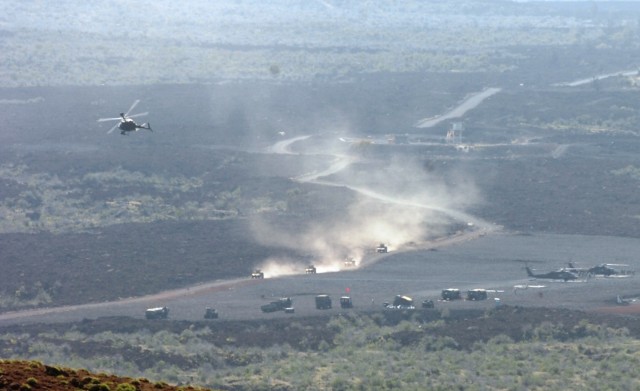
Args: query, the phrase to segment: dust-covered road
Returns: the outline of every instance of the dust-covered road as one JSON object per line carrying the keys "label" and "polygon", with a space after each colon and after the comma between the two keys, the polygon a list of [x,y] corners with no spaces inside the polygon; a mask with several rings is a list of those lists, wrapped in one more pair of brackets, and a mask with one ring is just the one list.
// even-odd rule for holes
{"label": "dust-covered road", "polygon": [[[337,299],[348,291],[354,302],[356,310],[381,310],[383,301],[392,301],[395,294],[411,295],[418,304],[424,299],[438,299],[441,289],[458,288],[464,291],[475,288],[490,289],[490,300],[479,302],[436,302],[436,308],[490,308],[498,302],[509,305],[565,307],[586,310],[615,306],[616,294],[627,297],[640,296],[637,286],[637,277],[615,278],[596,277],[572,282],[527,279],[523,259],[532,267],[542,272],[566,266],[567,259],[573,259],[578,266],[590,266],[601,262],[614,260],[629,265],[629,269],[638,270],[640,261],[629,255],[640,253],[640,239],[563,235],[529,235],[496,234],[466,241],[453,242],[434,242],[431,248],[384,254],[369,254],[363,261],[363,268],[311,275],[298,275],[260,280],[242,279],[205,284],[155,295],[109,302],[0,314],[0,325],[17,324],[28,322],[65,322],[105,316],[124,316],[143,318],[147,307],[169,306],[171,319],[199,320],[203,317],[205,307],[210,306],[219,310],[221,320],[289,317],[318,314],[314,304],[315,294],[330,294],[334,300],[334,308],[325,312],[338,313]],[[279,312],[266,314],[260,311],[260,306],[282,296],[291,297],[294,302],[295,314]]]}

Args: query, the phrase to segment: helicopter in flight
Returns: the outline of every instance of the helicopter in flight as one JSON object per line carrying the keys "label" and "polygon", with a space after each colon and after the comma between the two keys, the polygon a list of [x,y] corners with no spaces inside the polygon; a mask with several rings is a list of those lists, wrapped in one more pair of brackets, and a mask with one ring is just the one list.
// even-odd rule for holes
{"label": "helicopter in flight", "polygon": [[125,136],[127,132],[134,132],[140,129],[146,129],[152,131],[150,123],[144,123],[140,125],[135,122],[133,118],[144,116],[148,114],[148,112],[141,113],[133,115],[128,114],[136,107],[140,100],[135,100],[132,105],[126,113],[120,113],[120,117],[110,118],[101,118],[97,120],[97,122],[114,121],[119,121],[106,133],[109,134],[117,128],[121,129],[120,134]]}

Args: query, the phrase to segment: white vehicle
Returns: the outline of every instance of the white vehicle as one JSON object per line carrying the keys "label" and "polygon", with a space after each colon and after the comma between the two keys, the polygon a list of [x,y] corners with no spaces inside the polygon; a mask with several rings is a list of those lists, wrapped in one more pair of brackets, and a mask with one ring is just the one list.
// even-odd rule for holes
{"label": "white vehicle", "polygon": [[168,318],[169,310],[167,307],[157,307],[155,308],[150,308],[145,311],[145,315],[146,319],[166,319]]}

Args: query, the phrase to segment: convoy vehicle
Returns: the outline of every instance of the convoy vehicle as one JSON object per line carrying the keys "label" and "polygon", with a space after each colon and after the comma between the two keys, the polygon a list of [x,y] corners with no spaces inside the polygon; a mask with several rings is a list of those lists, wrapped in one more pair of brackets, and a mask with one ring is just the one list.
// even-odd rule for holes
{"label": "convoy vehicle", "polygon": [[208,306],[205,310],[204,318],[207,319],[217,319],[219,315],[218,314],[217,310],[209,307]]}
{"label": "convoy vehicle", "polygon": [[282,311],[286,309],[292,307],[293,300],[289,297],[283,297],[277,300],[261,306],[261,310],[266,313],[271,312]]}
{"label": "convoy vehicle", "polygon": [[474,289],[467,291],[467,294],[466,299],[471,301],[475,301],[486,300],[488,296],[486,290],[484,289]]}
{"label": "convoy vehicle", "polygon": [[316,307],[318,309],[331,309],[332,307],[332,302],[331,297],[325,294],[321,294],[323,295],[317,295],[315,299]]}
{"label": "convoy vehicle", "polygon": [[251,277],[253,279],[263,279],[264,277],[264,273],[259,269],[257,269],[252,272]]}
{"label": "convoy vehicle", "polygon": [[384,243],[380,243],[378,247],[376,248],[376,252],[379,253],[386,253],[388,252],[388,248]]}
{"label": "convoy vehicle", "polygon": [[314,265],[310,265],[305,269],[305,273],[308,274],[316,274],[316,267]]}
{"label": "convoy vehicle", "polygon": [[455,288],[447,288],[449,289],[444,289],[441,294],[442,300],[449,301],[462,299],[461,293],[459,289]]}
{"label": "convoy vehicle", "polygon": [[155,308],[150,308],[145,311],[145,315],[146,319],[166,319],[168,318],[169,310],[167,307],[157,307]]}
{"label": "convoy vehicle", "polygon": [[393,302],[392,306],[395,308],[400,309],[415,309],[414,302],[412,298],[408,296],[404,295],[396,295]]}
{"label": "convoy vehicle", "polygon": [[341,308],[353,308],[353,304],[352,300],[350,296],[342,296],[340,299],[340,304]]}
{"label": "convoy vehicle", "polygon": [[354,267],[356,266],[356,262],[355,258],[351,257],[347,257],[344,262],[344,266],[349,268]]}
{"label": "convoy vehicle", "polygon": [[408,296],[404,295],[396,295],[392,304],[386,302],[382,305],[387,309],[413,310],[416,309],[412,298]]}
{"label": "convoy vehicle", "polygon": [[422,308],[435,308],[433,300],[429,299],[426,299],[421,302]]}

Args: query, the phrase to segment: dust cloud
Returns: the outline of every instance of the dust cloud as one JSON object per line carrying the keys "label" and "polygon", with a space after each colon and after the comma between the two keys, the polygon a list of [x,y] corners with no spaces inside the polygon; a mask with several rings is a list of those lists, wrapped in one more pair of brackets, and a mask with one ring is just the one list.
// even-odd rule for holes
{"label": "dust cloud", "polygon": [[[383,164],[359,161],[356,155],[344,155],[342,150],[339,154],[328,154],[327,166],[336,168],[321,171],[321,175],[303,174],[296,179],[300,182],[345,187],[357,193],[356,201],[346,207],[347,213],[339,219],[329,219],[322,221],[309,221],[303,229],[297,228],[294,233],[274,226],[256,218],[252,226],[257,240],[264,244],[287,248],[304,255],[304,259],[311,259],[318,273],[342,270],[355,267],[344,262],[347,258],[354,258],[357,267],[362,265],[362,261],[373,258],[364,256],[375,251],[380,242],[386,244],[390,252],[422,245],[427,241],[451,234],[463,227],[474,227],[477,220],[463,211],[479,201],[479,195],[473,180],[460,171],[448,172],[446,178],[425,169],[419,158],[396,158]],[[259,265],[267,277],[304,273],[310,261],[271,258]],[[280,153],[285,153],[287,143],[279,143]],[[308,139],[297,137],[292,143]]]}

